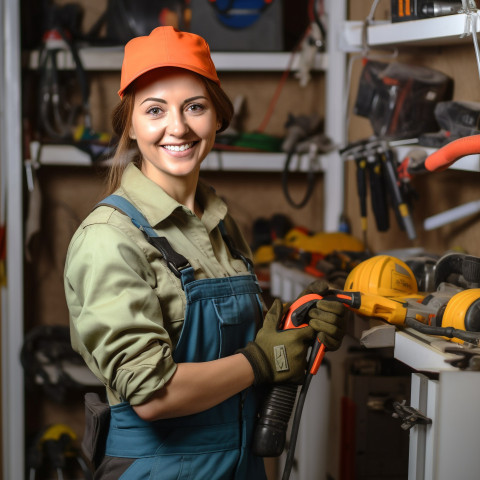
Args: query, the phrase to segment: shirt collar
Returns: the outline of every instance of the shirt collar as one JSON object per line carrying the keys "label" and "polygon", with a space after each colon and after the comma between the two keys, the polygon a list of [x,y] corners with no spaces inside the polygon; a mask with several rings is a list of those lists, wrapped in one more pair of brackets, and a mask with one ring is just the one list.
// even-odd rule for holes
{"label": "shirt collar", "polygon": [[[176,211],[182,211],[187,215],[193,215],[192,212],[167,194],[161,187],[147,177],[131,162],[126,168],[122,176],[121,183],[121,188],[132,202],[139,207],[151,226],[155,227],[168,218]],[[204,209],[202,221],[209,232],[218,225],[219,221],[224,219],[227,213],[227,207],[221,198],[219,198],[211,187],[199,182],[197,189],[197,199]]]}

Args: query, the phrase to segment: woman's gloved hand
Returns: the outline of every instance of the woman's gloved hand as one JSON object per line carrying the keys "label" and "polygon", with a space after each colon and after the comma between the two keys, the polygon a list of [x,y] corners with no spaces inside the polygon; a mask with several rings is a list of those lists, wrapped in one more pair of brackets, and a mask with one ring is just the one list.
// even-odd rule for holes
{"label": "woman's gloved hand", "polygon": [[317,333],[317,337],[321,343],[323,343],[328,351],[332,351],[336,350],[340,347],[345,331],[345,308],[343,304],[336,301],[322,300],[318,300],[314,308],[309,309],[309,324]]}
{"label": "woman's gloved hand", "polygon": [[[252,367],[255,377],[254,384],[271,383],[281,383],[285,382],[301,384],[304,378],[307,365],[307,352],[316,336],[316,331],[309,325],[299,328],[281,330],[277,329],[284,314],[284,309],[280,300],[276,299],[265,317],[263,326],[259,331],[254,341],[248,343],[246,347],[238,351],[248,359]],[[320,321],[316,319],[316,323]]]}
{"label": "woman's gloved hand", "polygon": [[[333,351],[339,348],[345,332],[345,309],[344,305],[337,301],[319,300],[314,308],[309,309],[310,326],[317,332],[317,336],[320,342],[324,344],[327,350]],[[307,286],[301,293],[298,298],[310,294],[317,294],[321,296],[325,295],[329,289],[328,283],[322,279],[318,279]]]}
{"label": "woman's gloved hand", "polygon": [[308,285],[300,294],[297,298],[297,299],[308,294],[314,294],[323,295],[328,291],[329,287],[329,286],[326,280],[322,279],[317,279]]}

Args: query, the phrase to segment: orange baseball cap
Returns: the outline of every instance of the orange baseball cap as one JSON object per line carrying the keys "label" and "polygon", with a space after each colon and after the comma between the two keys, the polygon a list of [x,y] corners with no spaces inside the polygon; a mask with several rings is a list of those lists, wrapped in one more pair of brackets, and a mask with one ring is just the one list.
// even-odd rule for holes
{"label": "orange baseball cap", "polygon": [[170,26],[156,27],[148,36],[142,36],[134,38],[125,45],[124,57],[122,66],[119,96],[122,97],[125,90],[135,79],[152,70],[161,67],[178,67],[192,71],[212,80],[220,86],[220,82],[215,67],[211,58],[209,46],[203,38],[195,34],[180,31]]}

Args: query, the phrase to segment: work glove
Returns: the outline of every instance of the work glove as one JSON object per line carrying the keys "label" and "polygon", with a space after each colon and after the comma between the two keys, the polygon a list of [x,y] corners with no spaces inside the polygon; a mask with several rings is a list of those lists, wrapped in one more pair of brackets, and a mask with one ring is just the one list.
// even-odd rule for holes
{"label": "work glove", "polygon": [[317,279],[308,285],[300,294],[297,298],[298,299],[308,294],[314,294],[323,295],[328,291],[329,287],[329,286],[326,280],[322,279]]}
{"label": "work glove", "polygon": [[[317,333],[317,337],[320,342],[324,344],[327,350],[332,351],[336,350],[340,347],[345,331],[345,309],[344,305],[337,301],[319,300],[314,308],[309,309],[309,324]],[[328,283],[323,279],[318,279],[307,286],[301,293],[298,298],[308,294],[317,294],[321,296],[325,295],[329,289]]]}
{"label": "work glove", "polygon": [[345,331],[345,308],[343,304],[336,301],[322,300],[318,300],[314,308],[311,308],[308,313],[309,319],[309,325],[316,331],[319,342],[323,343],[328,351],[332,351],[336,350],[340,347]]}
{"label": "work glove", "polygon": [[[257,334],[255,340],[239,351],[247,358],[251,365],[255,376],[254,384],[271,383],[282,383],[286,382],[299,384],[303,382],[307,365],[307,351],[315,339],[316,331],[309,325],[298,328],[283,330],[277,329],[283,317],[285,310],[280,300],[276,299],[265,317],[263,326]],[[315,319],[316,323],[320,320]]]}

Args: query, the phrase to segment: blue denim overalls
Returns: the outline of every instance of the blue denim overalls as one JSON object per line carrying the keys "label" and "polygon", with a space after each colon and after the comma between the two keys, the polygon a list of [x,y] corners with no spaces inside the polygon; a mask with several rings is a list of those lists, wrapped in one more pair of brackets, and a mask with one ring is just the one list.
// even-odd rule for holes
{"label": "blue denim overalls", "polygon": [[[253,389],[249,388],[208,410],[189,416],[151,422],[146,422],[139,418],[129,404],[125,402],[111,407],[111,419],[106,448],[106,456],[136,459],[121,476],[121,480],[159,479],[164,480],[207,480],[245,479],[254,480],[266,478],[262,458],[254,456],[250,450],[255,420],[259,401]],[[259,295],[261,291],[255,275],[251,272],[241,276],[195,280],[193,276],[193,269],[185,258],[174,251],[164,237],[158,237],[146,220],[125,198],[111,195],[99,204],[114,206],[131,218],[133,223],[144,232],[150,242],[159,249],[172,270],[181,280],[187,301],[184,324],[180,338],[173,354],[174,362],[206,362],[230,355],[250,341],[254,339],[256,327],[262,321],[262,310]],[[236,254],[221,222],[222,233],[232,254]]]}

